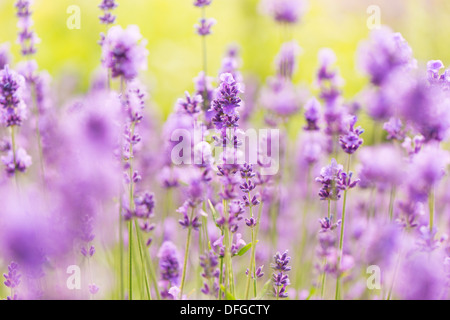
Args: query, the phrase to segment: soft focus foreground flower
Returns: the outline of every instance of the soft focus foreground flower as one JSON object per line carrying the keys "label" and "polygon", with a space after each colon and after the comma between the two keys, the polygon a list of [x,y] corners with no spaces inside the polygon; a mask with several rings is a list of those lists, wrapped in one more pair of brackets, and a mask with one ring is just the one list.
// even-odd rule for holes
{"label": "soft focus foreground flower", "polygon": [[172,242],[166,241],[162,245],[158,253],[158,258],[160,259],[159,266],[161,273],[161,284],[167,291],[173,286],[179,285],[180,280],[180,276],[181,266],[179,261],[178,251],[176,247]]}
{"label": "soft focus foreground flower", "polygon": [[381,85],[392,72],[400,68],[414,68],[417,62],[412,55],[412,50],[401,34],[393,32],[387,28],[382,28],[372,32],[370,40],[361,45],[359,54],[360,66],[370,77],[373,84],[377,85]]}

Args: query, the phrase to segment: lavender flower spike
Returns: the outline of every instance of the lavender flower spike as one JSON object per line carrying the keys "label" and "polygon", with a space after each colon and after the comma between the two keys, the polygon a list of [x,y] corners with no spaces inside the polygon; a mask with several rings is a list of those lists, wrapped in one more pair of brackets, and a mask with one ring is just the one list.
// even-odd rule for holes
{"label": "lavender flower spike", "polygon": [[4,285],[12,289],[16,288],[20,283],[21,274],[19,274],[18,269],[19,271],[19,266],[16,262],[11,262],[11,263],[8,267],[8,274],[3,274],[4,278],[5,278]]}
{"label": "lavender flower spike", "polygon": [[25,104],[23,98],[23,90],[25,86],[25,79],[17,73],[9,69],[9,66],[5,66],[3,70],[0,71],[0,122],[7,127],[16,125],[20,126],[22,122],[27,116]]}
{"label": "lavender flower spike", "polygon": [[350,127],[347,133],[347,134],[340,136],[339,142],[341,147],[344,151],[345,152],[349,154],[353,154],[362,144],[364,140],[359,136],[365,131],[360,127],[354,128],[354,126],[357,120],[357,116],[352,116],[352,117],[349,124]]}
{"label": "lavender flower spike", "polygon": [[216,24],[216,20],[212,18],[204,19],[206,18],[202,18],[199,20],[199,24],[195,25],[196,31],[197,29],[197,34],[201,36],[206,36],[211,34],[211,28]]}
{"label": "lavender flower spike", "polygon": [[110,24],[114,24],[116,19],[116,16],[112,15],[111,11],[115,9],[119,5],[114,1],[116,0],[102,0],[101,5],[100,3],[99,8],[104,12],[103,16],[99,17],[101,23],[104,24],[108,25]]}
{"label": "lavender flower spike", "polygon": [[194,5],[194,6],[199,7],[204,7],[209,6],[212,2],[212,0],[195,0]]}

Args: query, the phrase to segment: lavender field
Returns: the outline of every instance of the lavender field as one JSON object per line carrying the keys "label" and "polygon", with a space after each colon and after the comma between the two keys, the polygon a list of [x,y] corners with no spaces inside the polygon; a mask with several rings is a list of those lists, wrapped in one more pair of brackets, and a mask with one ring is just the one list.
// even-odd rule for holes
{"label": "lavender field", "polygon": [[[440,44],[416,53],[407,36],[384,23],[382,9],[373,3],[361,6],[359,28],[368,31],[364,37],[348,35],[357,45],[324,45],[320,8],[329,0],[250,0],[230,1],[226,11],[227,0],[176,0],[183,10],[166,16],[172,5],[156,0],[142,0],[142,7],[121,0],[84,1],[82,7],[68,2],[59,15],[61,24],[53,27],[53,35],[39,32],[52,24],[45,12],[48,0],[0,0],[0,25],[5,25],[0,41],[0,269],[3,276],[0,298],[7,300],[355,300],[445,300],[450,298],[450,181],[448,175],[450,160],[450,71],[444,63],[449,60]],[[140,17],[153,1],[166,11],[153,11],[145,26],[122,22],[121,15]],[[400,0],[386,12],[387,20],[413,5]],[[86,26],[93,39],[70,38]],[[245,14],[252,18],[242,29],[236,20]],[[231,29],[246,35],[229,42]],[[348,10],[356,1],[345,0],[339,10]],[[318,31],[299,34],[304,24]],[[196,18],[184,25],[183,12]],[[180,40],[176,34],[192,33],[193,37]],[[438,1],[427,6],[438,11]],[[159,33],[157,41],[150,28]]]}

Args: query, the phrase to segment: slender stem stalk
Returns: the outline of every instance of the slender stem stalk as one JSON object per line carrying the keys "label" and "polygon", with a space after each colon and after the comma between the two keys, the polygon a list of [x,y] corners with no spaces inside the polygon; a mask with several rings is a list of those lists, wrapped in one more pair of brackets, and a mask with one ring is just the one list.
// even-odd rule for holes
{"label": "slender stem stalk", "polygon": [[435,191],[433,186],[430,192],[428,200],[429,204],[429,219],[430,231],[430,235],[432,234],[433,230],[434,220],[435,202]]}
{"label": "slender stem stalk", "polygon": [[[190,225],[189,224],[188,231],[187,240],[186,244],[184,260],[182,275],[180,290],[180,300],[182,297],[185,284],[186,275],[187,267],[187,263],[189,256],[189,252],[191,237],[192,230],[192,226]],[[190,216],[190,221],[192,221],[194,213],[194,208],[192,208],[191,217]]]}
{"label": "slender stem stalk", "polygon": [[132,273],[133,263],[132,261],[133,257],[132,253],[133,249],[133,225],[131,219],[128,223],[129,246],[129,293],[129,300],[132,300],[132,293],[133,293],[132,289],[133,271]]}
{"label": "slender stem stalk", "polygon": [[391,222],[393,219],[393,212],[395,200],[396,193],[396,189],[395,186],[392,186],[390,195],[389,210],[389,215]]}
{"label": "slender stem stalk", "polygon": [[[339,244],[339,249],[337,265],[338,271],[339,274],[339,271],[343,253],[343,243],[344,239],[345,223],[346,203],[348,190],[347,189],[344,191],[343,202],[342,216],[341,223],[341,228]],[[336,282],[336,286],[335,299],[337,300],[339,299],[340,291],[340,275],[338,274]],[[347,166],[347,175],[349,172],[350,168],[351,154],[348,155]]]}
{"label": "slender stem stalk", "polygon": [[[144,275],[145,286],[147,294],[148,299],[151,300],[153,300],[152,299],[149,286],[147,271],[147,269],[145,266],[144,262],[142,244],[142,240],[140,236],[138,234],[137,238],[139,251],[141,262],[143,267]],[[135,226],[137,234],[139,231],[139,227],[138,222],[139,221],[135,220]]]}

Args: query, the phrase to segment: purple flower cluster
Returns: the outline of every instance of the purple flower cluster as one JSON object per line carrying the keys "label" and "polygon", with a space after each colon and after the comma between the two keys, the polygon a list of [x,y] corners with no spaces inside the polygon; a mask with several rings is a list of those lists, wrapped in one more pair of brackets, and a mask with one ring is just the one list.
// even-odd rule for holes
{"label": "purple flower cluster", "polygon": [[164,292],[162,294],[163,297],[168,297],[169,295],[168,291],[171,287],[179,285],[180,279],[180,271],[181,269],[179,261],[178,252],[176,247],[171,241],[167,241],[162,244],[159,250],[158,254],[159,262],[159,267],[161,274],[161,285],[164,289]]}
{"label": "purple flower cluster", "polygon": [[118,5],[115,0],[102,0],[101,5],[100,3],[99,7],[103,12],[103,16],[99,17],[101,23],[107,25],[114,24],[116,19],[116,16],[115,16],[110,12],[118,7]]}
{"label": "purple flower cluster", "polygon": [[220,273],[219,267],[218,269],[219,264],[219,260],[215,253],[212,250],[200,256],[200,265],[203,270],[201,275],[204,279],[203,288],[202,286],[201,292],[206,295],[212,295],[214,298],[219,290],[218,282]]}
{"label": "purple flower cluster", "polygon": [[108,33],[101,42],[102,48],[102,62],[105,67],[111,70],[111,74],[113,78],[120,77],[127,81],[133,80],[138,74],[140,70],[145,70],[147,67],[147,60],[148,52],[145,48],[146,40],[143,39],[138,26],[134,25],[130,25],[125,30],[120,26],[115,26],[109,29]]}
{"label": "purple flower cluster", "polygon": [[344,152],[348,154],[352,154],[362,145],[363,141],[363,140],[360,136],[364,131],[361,127],[357,127],[357,128],[354,127],[356,123],[358,117],[354,116],[350,118],[349,124],[349,128],[348,132],[344,135],[340,136],[339,141],[339,143]]}
{"label": "purple flower cluster", "polygon": [[0,71],[0,106],[1,110],[0,119],[2,124],[7,127],[14,126],[20,126],[27,115],[27,111],[25,103],[23,99],[23,93],[25,89],[25,79],[20,75],[14,71],[10,70],[8,66],[4,66],[6,67]]}
{"label": "purple flower cluster", "polygon": [[290,24],[294,24],[298,22],[302,17],[305,11],[306,7],[306,0],[263,0],[261,3],[262,9],[270,15],[276,21],[280,23]]}
{"label": "purple flower cluster", "polygon": [[273,290],[275,298],[288,298],[288,293],[286,288],[290,283],[289,277],[287,273],[292,269],[290,265],[289,267],[288,265],[292,257],[288,256],[288,251],[286,251],[281,255],[278,251],[273,259],[274,259],[274,263],[270,265],[274,272],[272,277],[272,281],[274,286]]}
{"label": "purple flower cluster", "polygon": [[31,17],[32,13],[30,6],[32,2],[29,0],[18,0],[15,4],[19,21],[18,25],[20,30],[18,36],[18,42],[21,46],[21,52],[23,56],[30,56],[36,54],[36,48],[35,46],[39,41],[35,33],[31,28],[33,24]]}

